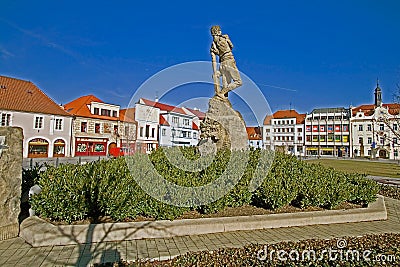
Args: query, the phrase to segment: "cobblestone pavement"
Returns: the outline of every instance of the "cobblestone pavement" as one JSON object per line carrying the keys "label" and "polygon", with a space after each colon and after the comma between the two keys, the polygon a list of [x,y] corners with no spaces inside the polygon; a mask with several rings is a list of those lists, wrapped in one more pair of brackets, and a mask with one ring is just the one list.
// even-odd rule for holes
{"label": "cobblestone pavement", "polygon": [[314,238],[327,239],[334,237],[355,236],[361,236],[367,234],[400,233],[400,200],[384,198],[388,212],[388,220],[382,221],[323,225],[282,228],[247,231],[241,231],[191,236],[186,236],[157,239],[146,239],[118,242],[95,243],[78,245],[56,246],[33,248],[21,238],[16,238],[0,242],[0,266],[6,267],[11,266],[15,267],[20,266],[89,266],[95,263],[112,262],[122,259],[130,261],[140,259],[154,259],[163,260],[192,251],[213,250],[229,247],[240,247],[252,243],[265,244],[283,241],[295,241]]}

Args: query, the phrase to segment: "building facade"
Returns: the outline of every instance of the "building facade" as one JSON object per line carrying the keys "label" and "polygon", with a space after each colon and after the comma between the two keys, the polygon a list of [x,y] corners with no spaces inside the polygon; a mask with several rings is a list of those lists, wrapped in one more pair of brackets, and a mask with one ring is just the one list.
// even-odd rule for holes
{"label": "building facade", "polygon": [[137,146],[136,142],[137,136],[137,123],[135,120],[135,108],[129,108],[125,109],[121,109],[119,115],[119,123],[118,132],[120,143],[119,145],[125,155],[130,155],[136,152]]}
{"label": "building facade", "polygon": [[246,127],[246,131],[248,136],[248,143],[249,147],[262,149],[263,147],[264,149],[262,134],[262,127]]}
{"label": "building facade", "polygon": [[160,109],[146,103],[145,99],[140,99],[138,103],[136,103],[135,108],[135,120],[137,123],[137,141],[136,150],[143,153],[149,153],[158,147],[158,143],[160,114]]}
{"label": "building facade", "polygon": [[400,122],[399,118],[400,104],[395,103],[387,104],[382,104],[382,92],[378,84],[374,91],[375,99],[375,103],[373,104],[360,105],[360,106],[351,108],[352,114],[351,120],[352,128],[352,148],[354,157],[358,157],[390,159],[399,160],[400,142],[399,143]]}
{"label": "building facade", "polygon": [[351,156],[350,131],[350,109],[342,108],[328,108],[314,109],[311,113],[306,115],[305,124],[305,137],[306,155],[311,156],[333,156],[338,157]]}
{"label": "building facade", "polygon": [[160,113],[159,116],[159,137],[158,142],[159,146],[165,147],[182,146],[194,146],[198,144],[199,138],[199,128],[195,121],[197,116],[181,108],[166,104],[155,101],[151,101],[146,99],[141,99],[142,102],[147,105],[153,107],[158,108]]}
{"label": "building facade", "polygon": [[50,98],[34,84],[32,82],[4,76],[0,76],[0,126],[13,126],[22,128],[24,137],[23,144],[23,158],[53,157],[68,157],[72,155],[71,146],[71,132],[72,116]]}
{"label": "building facade", "polygon": [[266,117],[264,121],[263,132],[263,142],[264,148],[272,149],[272,150],[295,155],[298,156],[304,156],[304,124],[305,114],[300,114],[294,110],[280,110],[271,115]]}
{"label": "building facade", "polygon": [[120,107],[118,105],[108,104],[99,99],[93,95],[88,95],[77,98],[64,106],[65,110],[74,116],[74,122],[72,126],[73,140],[73,154],[76,156],[108,156],[110,150],[120,146],[119,111]]}

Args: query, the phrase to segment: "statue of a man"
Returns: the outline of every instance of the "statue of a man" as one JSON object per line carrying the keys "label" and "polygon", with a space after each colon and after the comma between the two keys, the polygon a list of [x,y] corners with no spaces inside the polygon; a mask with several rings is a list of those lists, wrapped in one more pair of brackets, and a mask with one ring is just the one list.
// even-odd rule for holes
{"label": "statue of a man", "polygon": [[[215,90],[216,95],[222,98],[226,98],[229,91],[233,90],[242,85],[242,81],[238,70],[236,64],[232,51],[233,45],[228,35],[222,35],[221,31],[220,26],[216,25],[211,27],[211,33],[213,37],[213,41],[210,49],[214,74],[213,76],[214,80]],[[221,69],[217,70],[217,64],[216,57],[218,55]],[[219,83],[219,77],[222,77],[222,88],[220,88]]]}

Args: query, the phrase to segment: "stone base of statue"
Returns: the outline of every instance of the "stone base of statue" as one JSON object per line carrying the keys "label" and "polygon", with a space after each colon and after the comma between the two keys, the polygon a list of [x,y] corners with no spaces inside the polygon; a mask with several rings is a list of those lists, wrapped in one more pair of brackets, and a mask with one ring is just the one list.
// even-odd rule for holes
{"label": "stone base of statue", "polygon": [[204,120],[200,125],[201,132],[199,146],[200,151],[211,152],[211,147],[216,147],[216,149],[244,150],[248,149],[248,138],[244,121],[240,113],[234,110],[230,102],[227,98],[223,98],[215,96],[209,100],[209,107]]}

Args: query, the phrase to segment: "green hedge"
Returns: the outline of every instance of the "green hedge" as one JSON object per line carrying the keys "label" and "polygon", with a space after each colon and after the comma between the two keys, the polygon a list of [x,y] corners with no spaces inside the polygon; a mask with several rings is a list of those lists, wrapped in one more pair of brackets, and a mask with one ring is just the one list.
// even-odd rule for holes
{"label": "green hedge", "polygon": [[[68,164],[57,167],[47,166],[47,170],[40,173],[36,180],[42,189],[41,193],[34,196],[31,200],[31,207],[42,217],[53,220],[70,222],[87,218],[107,215],[118,221],[122,221],[128,218],[133,219],[139,216],[151,217],[157,219],[174,219],[191,209],[195,209],[203,213],[209,213],[218,211],[228,207],[234,207],[249,204],[274,209],[290,204],[301,207],[316,206],[328,208],[333,208],[344,201],[349,201],[362,204],[367,204],[375,200],[378,187],[376,183],[367,179],[363,175],[340,172],[332,169],[298,160],[295,157],[276,153],[274,159],[272,151],[258,150],[253,150],[246,152],[219,151],[206,167],[198,171],[185,171],[171,163],[168,159],[167,154],[181,152],[187,160],[192,161],[201,158],[197,148],[182,148],[178,151],[158,149],[149,156],[152,166],[148,164],[147,155],[137,154],[131,157],[97,161],[83,165],[76,165]],[[153,168],[162,176],[169,181],[182,186],[199,186],[208,184],[218,178],[226,169],[229,164],[244,166],[244,171],[237,184],[223,197],[212,203],[191,208],[168,205],[153,198],[144,192],[138,185],[134,178],[140,176],[147,178],[151,184],[151,172],[148,168]],[[164,200],[175,193],[167,189],[158,192]],[[135,162],[136,168],[130,171],[126,162]],[[262,184],[254,191],[258,180]],[[234,171],[227,174],[232,176],[237,175]],[[273,159],[272,166],[268,168]]]}

